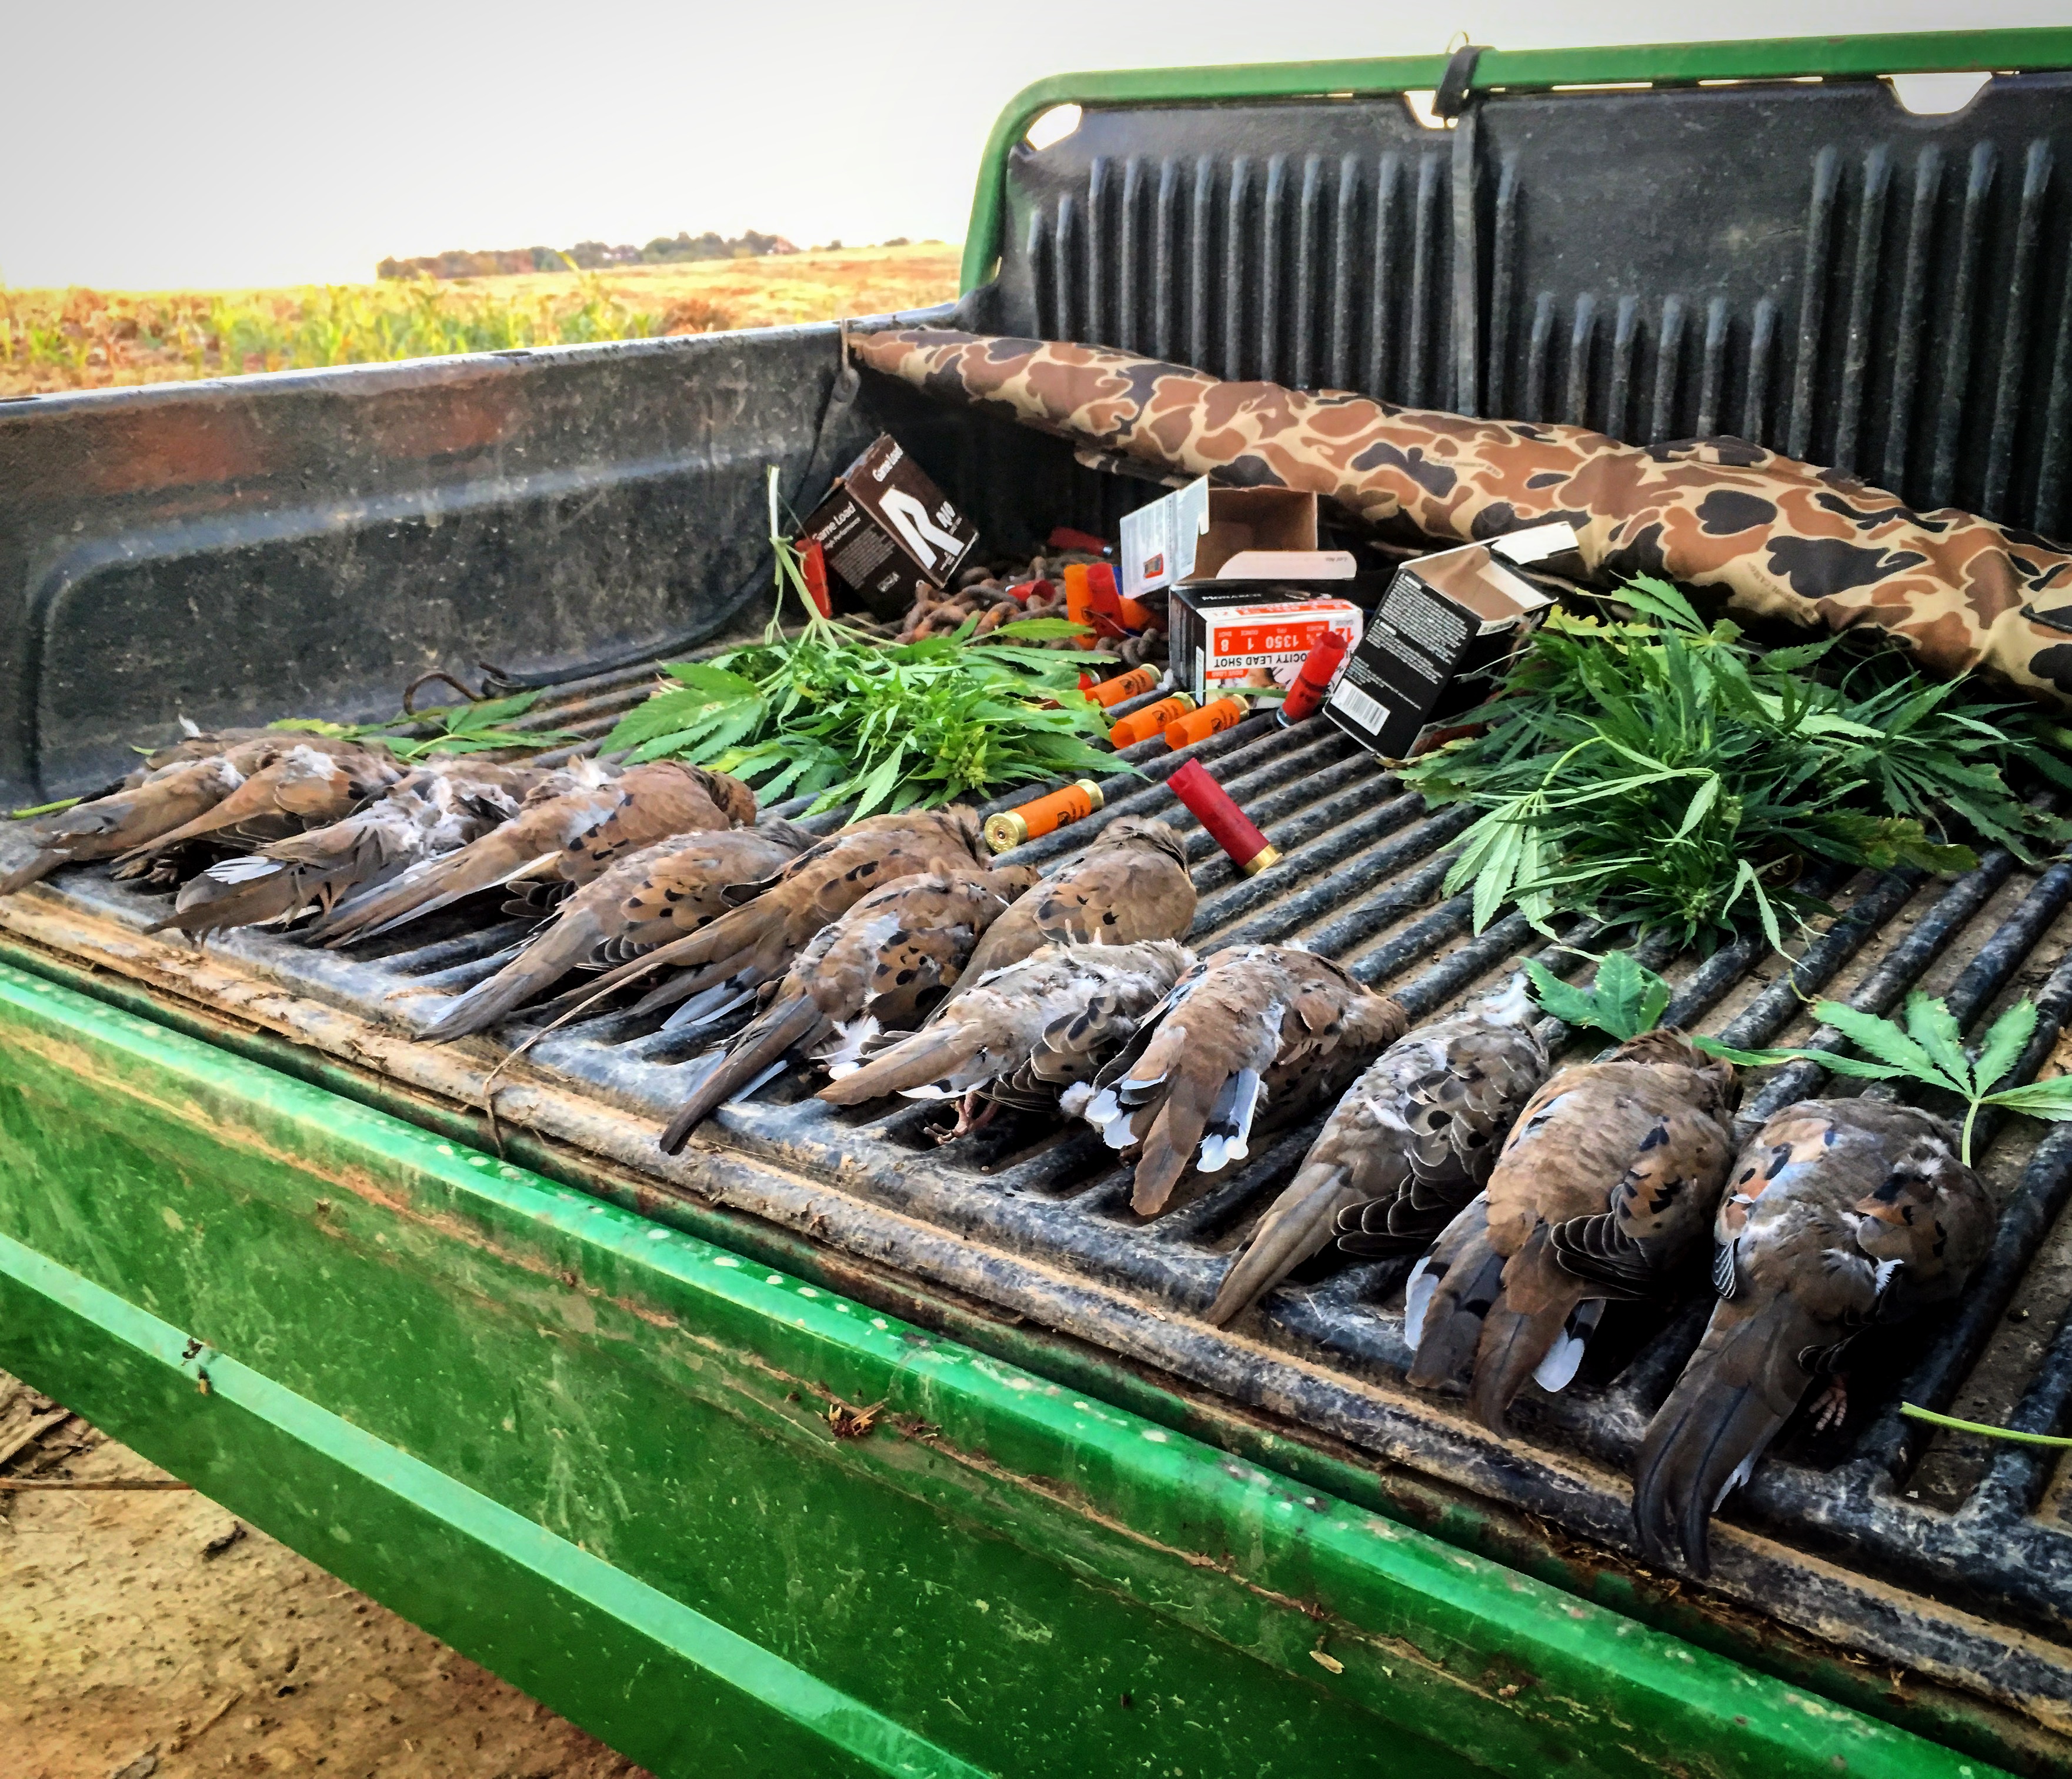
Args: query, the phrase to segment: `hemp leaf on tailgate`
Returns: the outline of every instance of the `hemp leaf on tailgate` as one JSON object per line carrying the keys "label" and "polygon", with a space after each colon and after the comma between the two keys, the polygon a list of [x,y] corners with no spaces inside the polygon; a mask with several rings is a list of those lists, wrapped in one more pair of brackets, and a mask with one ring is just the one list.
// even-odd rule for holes
{"label": "hemp leaf on tailgate", "polygon": [[[404,762],[413,762],[434,754],[462,754],[510,750],[542,750],[579,740],[574,732],[553,730],[515,730],[504,726],[532,707],[541,694],[536,690],[500,699],[486,699],[455,706],[429,707],[376,723],[346,726],[311,719],[286,719],[268,725],[273,730],[315,733],[335,739],[378,740]],[[430,735],[413,735],[409,731],[430,727]]]}

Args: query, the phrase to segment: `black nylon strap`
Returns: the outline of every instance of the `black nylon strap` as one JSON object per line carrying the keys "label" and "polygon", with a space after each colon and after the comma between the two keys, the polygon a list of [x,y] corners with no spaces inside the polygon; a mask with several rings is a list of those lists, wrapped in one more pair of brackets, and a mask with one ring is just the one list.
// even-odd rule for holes
{"label": "black nylon strap", "polygon": [[1468,101],[1475,68],[1480,56],[1489,46],[1468,45],[1453,53],[1434,96],[1433,113],[1442,120],[1459,117]]}

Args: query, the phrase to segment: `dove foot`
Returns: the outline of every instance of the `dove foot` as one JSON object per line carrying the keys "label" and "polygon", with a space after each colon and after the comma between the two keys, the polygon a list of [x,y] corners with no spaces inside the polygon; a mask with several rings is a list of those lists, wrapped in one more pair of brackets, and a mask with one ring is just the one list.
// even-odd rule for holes
{"label": "dove foot", "polygon": [[1838,1375],[1832,1379],[1811,1405],[1812,1424],[1815,1432],[1824,1432],[1840,1424],[1846,1416],[1848,1406],[1846,1377]]}

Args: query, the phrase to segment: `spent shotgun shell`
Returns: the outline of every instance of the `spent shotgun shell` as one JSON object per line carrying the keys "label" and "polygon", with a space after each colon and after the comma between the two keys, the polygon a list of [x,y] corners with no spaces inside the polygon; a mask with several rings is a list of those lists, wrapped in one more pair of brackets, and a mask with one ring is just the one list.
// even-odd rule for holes
{"label": "spent shotgun shell", "polygon": [[1196,701],[1184,692],[1161,700],[1120,720],[1109,730],[1108,740],[1119,750],[1162,733],[1167,725],[1196,709]]}
{"label": "spent shotgun shell", "polygon": [[1324,629],[1312,646],[1285,699],[1277,719],[1285,727],[1307,719],[1319,708],[1334,682],[1350,645],[1351,638],[1346,632],[1335,628]]}
{"label": "spent shotgun shell", "polygon": [[1198,759],[1188,761],[1170,776],[1167,785],[1202,825],[1204,830],[1247,875],[1255,875],[1280,861],[1281,856]]}
{"label": "spent shotgun shell", "polygon": [[982,831],[989,850],[997,854],[1045,835],[1103,808],[1104,798],[1098,784],[1083,779],[1011,811],[1000,812],[986,819]]}
{"label": "spent shotgun shell", "polygon": [[1175,751],[1237,725],[1248,712],[1248,705],[1244,698],[1231,696],[1215,700],[1167,725],[1163,734],[1169,747]]}

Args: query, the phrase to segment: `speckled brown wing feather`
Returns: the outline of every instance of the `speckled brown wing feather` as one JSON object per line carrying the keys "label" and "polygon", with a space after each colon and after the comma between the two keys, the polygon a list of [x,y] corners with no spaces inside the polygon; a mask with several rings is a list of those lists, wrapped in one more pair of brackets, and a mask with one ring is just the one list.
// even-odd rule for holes
{"label": "speckled brown wing feather", "polygon": [[587,966],[614,966],[628,962],[700,929],[735,905],[728,892],[742,883],[769,878],[796,858],[812,843],[811,837],[785,822],[765,822],[751,829],[722,830],[673,838],[619,863],[608,874],[621,900],[596,951],[582,961]]}
{"label": "speckled brown wing feather", "polygon": [[1700,1575],[1708,1569],[1708,1516],[1750,1471],[1819,1376],[1833,1373],[1853,1341],[1959,1291],[1992,1243],[1996,1216],[1979,1176],[1959,1160],[1952,1130],[1944,1122],[1915,1108],[1864,1099],[1800,1102],[1782,1109],[1743,1148],[1717,1205],[1713,1284],[1719,1299],[1699,1347],[1648,1428],[1636,1472],[1634,1520],[1642,1545],[1658,1561],[1680,1558]]}
{"label": "speckled brown wing feather", "polygon": [[694,832],[721,830],[754,822],[756,806],[754,794],[746,785],[728,775],[675,761],[660,761],[630,768],[619,780],[622,799],[599,823],[569,840],[555,874],[561,880],[579,887],[596,879],[619,859],[671,836]]}
{"label": "speckled brown wing feather", "polygon": [[1155,1006],[1193,962],[1191,953],[1172,941],[1147,941],[1128,946],[1046,946],[1019,963],[976,978],[968,970],[957,990],[911,1036],[893,1043],[822,1090],[821,1097],[837,1105],[856,1105],[894,1092],[925,1098],[961,1098],[1016,1075],[1045,1053],[1046,1081],[1063,1082],[1074,1064],[1097,1054],[1100,1033],[1119,1038]]}
{"label": "speckled brown wing feather", "polygon": [[1408,1035],[1392,1046],[1346,1092],[1290,1184],[1274,1202],[1232,1262],[1205,1320],[1223,1326],[1333,1239],[1355,1254],[1399,1252],[1428,1244],[1485,1183],[1513,1118],[1548,1074],[1548,1056],[1531,1026],[1538,1011],[1519,983],[1500,995]]}
{"label": "speckled brown wing feather", "polygon": [[1036,878],[1031,867],[1001,867],[989,872],[968,867],[898,878],[863,898],[806,945],[761,1013],[728,1044],[661,1139],[664,1152],[677,1153],[692,1130],[733,1096],[745,1092],[795,1049],[841,1037],[830,1060],[837,1065],[853,1059],[881,1029],[909,1027],[956,984],[980,936]]}
{"label": "speckled brown wing feather", "polygon": [[[1571,1377],[1601,1299],[1653,1287],[1693,1249],[1731,1155],[1732,1068],[1703,1057],[1675,1032],[1652,1032],[1621,1048],[1611,1061],[1564,1069],[1531,1097],[1505,1143],[1483,1197],[1468,1211],[1486,1230],[1486,1252],[1470,1248],[1463,1262],[1441,1267],[1438,1250],[1412,1275],[1406,1300],[1422,1297],[1424,1336],[1409,1377],[1424,1388],[1458,1380],[1472,1353],[1470,1408],[1485,1424],[1500,1430],[1509,1404],[1529,1376],[1557,1389]],[[1500,1288],[1489,1293],[1490,1258],[1502,1261]],[[1471,1349],[1464,1345],[1465,1332],[1478,1320],[1480,1331]]]}
{"label": "speckled brown wing feather", "polygon": [[1361,1256],[1396,1253],[1429,1245],[1474,1193],[1485,1187],[1506,1136],[1549,1072],[1548,1052],[1531,1027],[1538,1011],[1523,994],[1500,1003],[1503,1011],[1478,1010],[1412,1033],[1397,1049],[1409,1048],[1400,1065],[1375,1067],[1373,1115],[1377,1130],[1399,1133],[1376,1147],[1401,1156],[1401,1163],[1368,1164],[1375,1187],[1335,1219],[1334,1229],[1341,1249]]}
{"label": "speckled brown wing feather", "polygon": [[225,757],[211,756],[204,760],[175,763],[142,784],[80,805],[38,822],[29,832],[38,849],[31,858],[0,881],[0,895],[10,894],[39,879],[64,864],[106,859],[152,842],[207,812],[234,791],[245,775]]}
{"label": "speckled brown wing feather", "polygon": [[738,1002],[740,996],[782,976],[800,950],[818,933],[874,889],[896,878],[941,869],[986,864],[974,811],[960,808],[869,817],[806,850],[767,880],[729,887],[723,894],[739,904],[701,929],[617,970],[597,985],[602,989],[657,967],[674,967],[681,973],[639,1003],[648,1011],[705,995],[713,998],[686,1018],[702,1017]]}
{"label": "speckled brown wing feather", "polygon": [[[445,1041],[485,1029],[541,993],[571,970],[621,962],[648,951],[724,912],[723,888],[748,874],[762,875],[779,866],[798,850],[792,838],[749,829],[724,829],[670,837],[619,860],[561,903],[548,925],[509,964],[452,1002],[423,1035],[429,1041]],[[562,1010],[557,1003],[540,1010],[543,1018]],[[592,990],[586,987],[570,999],[585,1000]]]}
{"label": "speckled brown wing feather", "polygon": [[1124,816],[1114,818],[1084,852],[1067,862],[989,930],[970,966],[979,974],[1022,960],[1044,944],[1122,944],[1153,939],[1185,940],[1194,917],[1197,896],[1186,866],[1185,843],[1168,824],[1152,818]]}
{"label": "speckled brown wing feather", "polygon": [[256,853],[220,860],[182,885],[173,913],[146,930],[178,929],[198,937],[214,931],[285,919],[311,907],[324,911],[352,891],[384,881],[414,863],[458,849],[516,814],[519,788],[494,767],[452,772],[422,767],[341,820],[261,847]]}
{"label": "speckled brown wing feather", "polygon": [[556,868],[569,842],[606,819],[618,807],[622,797],[618,781],[593,766],[574,776],[573,788],[529,794],[516,817],[458,851],[419,864],[389,882],[347,899],[312,932],[334,945],[366,938],[450,904],[468,895]]}
{"label": "speckled brown wing feather", "polygon": [[360,802],[385,790],[405,776],[405,770],[386,748],[332,746],[326,749],[296,739],[214,805],[187,822],[123,854],[117,875],[133,875],[144,868],[142,861],[190,840],[207,837],[223,843],[245,832],[266,840],[282,838],[301,827],[324,825],[343,819]]}
{"label": "speckled brown wing feather", "polygon": [[1252,1132],[1284,1126],[1333,1098],[1407,1027],[1400,1005],[1369,990],[1334,962],[1295,948],[1255,945],[1219,953],[1181,982],[1119,1057],[1102,1069],[1083,1114],[1113,1148],[1138,1150],[1132,1203],[1138,1215],[1156,1215],[1190,1165],[1208,1173],[1248,1154]]}

